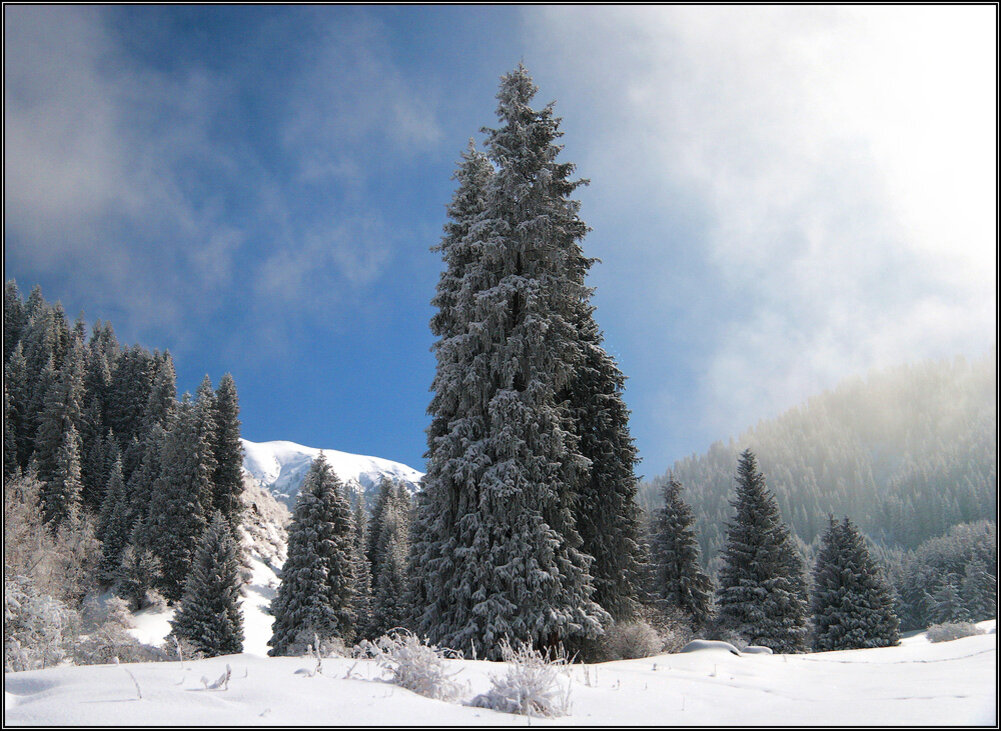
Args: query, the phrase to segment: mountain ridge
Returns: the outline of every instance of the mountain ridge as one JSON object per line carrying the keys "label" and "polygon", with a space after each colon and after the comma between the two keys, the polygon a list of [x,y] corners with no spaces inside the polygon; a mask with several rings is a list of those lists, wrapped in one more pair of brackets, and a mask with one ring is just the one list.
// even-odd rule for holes
{"label": "mountain ridge", "polygon": [[243,468],[249,478],[291,509],[311,464],[322,452],[340,480],[370,508],[374,503],[378,486],[383,476],[402,482],[413,494],[418,490],[423,473],[405,464],[378,457],[349,453],[338,450],[311,447],[284,440],[256,442],[241,438],[244,452]]}

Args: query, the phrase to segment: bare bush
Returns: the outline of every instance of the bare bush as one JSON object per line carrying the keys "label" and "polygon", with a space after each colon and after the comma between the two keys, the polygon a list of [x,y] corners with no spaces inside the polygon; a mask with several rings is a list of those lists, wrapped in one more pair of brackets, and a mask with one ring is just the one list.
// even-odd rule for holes
{"label": "bare bush", "polygon": [[25,576],[4,577],[4,614],[3,631],[5,672],[13,672],[47,667],[58,664],[67,657],[77,635],[80,622],[79,614],[62,602],[47,595],[39,594],[29,578]]}
{"label": "bare bush", "polygon": [[601,642],[602,655],[605,660],[633,659],[652,656],[661,653],[665,645],[663,638],[646,622],[640,620],[636,621],[614,623],[608,628]]}
{"label": "bare bush", "polygon": [[973,623],[965,622],[951,622],[947,623],[937,624],[928,628],[927,635],[929,641],[935,643],[955,640],[964,637],[984,634],[984,632]]}
{"label": "bare bush", "polygon": [[392,673],[392,682],[426,697],[448,701],[456,701],[464,689],[452,679],[458,672],[449,672],[446,662],[447,657],[457,654],[423,642],[413,633],[403,630],[384,635],[368,645],[369,651],[376,657],[378,664]]}
{"label": "bare bush", "polygon": [[523,645],[515,651],[505,640],[501,645],[502,657],[508,665],[506,673],[491,677],[492,687],[487,693],[476,696],[469,705],[530,716],[553,717],[569,715],[571,709],[570,696],[570,680],[567,672],[568,661],[565,655],[554,657],[548,652],[544,654],[528,645]]}
{"label": "bare bush", "polygon": [[119,597],[110,597],[103,603],[93,596],[87,599],[81,612],[83,633],[73,641],[70,654],[73,662],[78,665],[105,664],[117,662],[141,662],[164,661],[170,658],[166,650],[141,643],[127,631],[132,625],[127,602]]}

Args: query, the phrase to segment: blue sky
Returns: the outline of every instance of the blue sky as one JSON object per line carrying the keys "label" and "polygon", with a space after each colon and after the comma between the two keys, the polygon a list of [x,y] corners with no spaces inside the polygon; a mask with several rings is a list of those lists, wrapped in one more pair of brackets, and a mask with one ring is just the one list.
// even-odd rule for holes
{"label": "blue sky", "polygon": [[37,282],[71,314],[111,320],[121,340],[172,350],[182,390],[194,390],[203,374],[233,373],[240,393],[244,436],[255,441],[278,439],[390,458],[421,468],[432,368],[429,304],[441,265],[435,253],[459,151],[495,120],[497,79],[522,60],[563,119],[565,155],[592,184],[580,193],[588,254],[603,260],[592,271],[598,322],[628,381],[626,395],[645,476],[662,474],[674,460],[774,415],[853,374],[926,357],[981,356],[996,342],[996,13],[995,6],[920,8],[308,6],[5,7],[5,275],[26,291]]}

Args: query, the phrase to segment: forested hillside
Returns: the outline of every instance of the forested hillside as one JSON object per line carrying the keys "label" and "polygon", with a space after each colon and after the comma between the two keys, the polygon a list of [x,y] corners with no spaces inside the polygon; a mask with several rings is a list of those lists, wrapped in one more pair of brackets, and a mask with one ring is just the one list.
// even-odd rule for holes
{"label": "forested hillside", "polygon": [[848,515],[872,539],[887,546],[911,549],[959,523],[996,518],[997,476],[997,423],[996,348],[987,357],[971,362],[962,359],[903,366],[847,381],[772,420],[762,421],[738,439],[713,444],[705,455],[693,455],[675,463],[668,473],[641,487],[639,498],[648,510],[659,504],[661,487],[671,475],[683,485],[697,519],[696,526],[704,556],[711,561],[721,548],[729,518],[738,453],[748,447],[756,454],[784,518],[803,541],[810,544],[827,525],[827,514]]}

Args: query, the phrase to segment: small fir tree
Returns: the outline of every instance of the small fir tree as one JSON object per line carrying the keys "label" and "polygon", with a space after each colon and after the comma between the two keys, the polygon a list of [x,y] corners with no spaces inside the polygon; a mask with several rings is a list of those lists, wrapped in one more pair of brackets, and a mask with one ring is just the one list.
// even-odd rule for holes
{"label": "small fir tree", "polygon": [[123,551],[128,544],[132,527],[129,522],[130,506],[122,473],[121,458],[114,463],[105,493],[96,536],[102,543],[102,555],[99,565],[99,578],[109,584],[117,579]]}
{"label": "small fir tree", "polygon": [[894,610],[894,602],[889,588],[872,558],[860,532],[846,517],[838,523],[831,518],[829,527],[823,537],[813,575],[812,607],[814,623],[813,650],[818,651],[839,650],[891,646],[899,642],[899,623]]}
{"label": "small fir tree", "polygon": [[355,612],[354,529],[350,506],[344,494],[341,483],[321,452],[313,462],[299,493],[288,535],[288,557],[282,569],[278,593],[270,608],[274,619],[269,655],[276,656],[301,653],[317,636],[322,642],[338,636],[347,644],[354,640],[357,619]]}
{"label": "small fir tree", "polygon": [[216,512],[200,539],[191,571],[186,581],[184,593],[171,624],[171,633],[180,639],[185,640],[209,657],[243,652],[243,619],[240,603],[241,587],[238,552],[229,524],[220,512]]}
{"label": "small fir tree", "polygon": [[64,436],[62,445],[58,452],[54,471],[44,483],[42,494],[42,507],[44,520],[51,530],[56,531],[62,524],[72,522],[79,516],[81,497],[80,464],[78,450],[78,435],[71,424]]}
{"label": "small fir tree", "polygon": [[691,509],[682,497],[682,485],[671,476],[663,489],[664,505],[656,512],[651,549],[654,574],[654,594],[665,602],[668,607],[677,609],[684,613],[696,628],[705,625],[711,617],[713,608],[713,588],[711,579],[702,571],[700,560],[700,550],[693,527],[695,519]]}
{"label": "small fir tree", "polygon": [[737,513],[727,527],[727,536],[719,578],[718,601],[718,623],[721,630],[735,633],[751,643],[766,646],[777,652],[798,652],[806,649],[806,618],[805,583],[801,559],[787,528],[782,522],[775,498],[767,488],[764,477],[758,470],[755,455],[747,449],[739,457],[735,500],[731,502]]}

